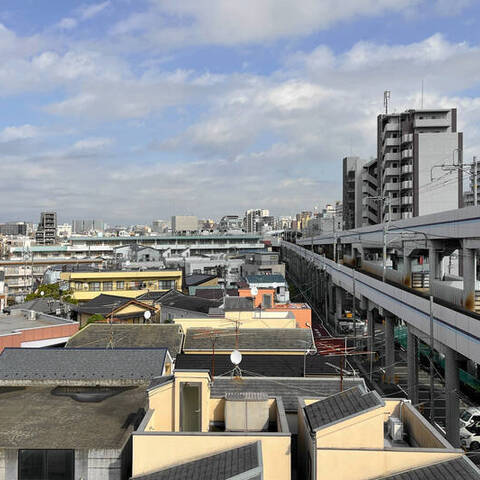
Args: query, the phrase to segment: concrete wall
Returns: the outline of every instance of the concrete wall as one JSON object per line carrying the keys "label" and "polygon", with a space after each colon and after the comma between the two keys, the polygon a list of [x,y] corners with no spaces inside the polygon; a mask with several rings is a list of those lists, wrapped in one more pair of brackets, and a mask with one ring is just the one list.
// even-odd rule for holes
{"label": "concrete wall", "polygon": [[235,328],[235,322],[239,320],[241,329],[252,328],[297,328],[297,324],[295,318],[269,318],[267,314],[275,314],[275,312],[264,312],[262,316],[258,318],[253,318],[238,320],[223,318],[176,318],[173,323],[181,325],[184,331],[188,330],[190,328],[200,327],[205,328]]}

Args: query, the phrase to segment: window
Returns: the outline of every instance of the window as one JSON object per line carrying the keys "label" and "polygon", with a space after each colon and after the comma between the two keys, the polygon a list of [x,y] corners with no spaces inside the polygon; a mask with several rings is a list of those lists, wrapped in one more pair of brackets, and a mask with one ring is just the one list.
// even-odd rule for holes
{"label": "window", "polygon": [[89,289],[89,291],[100,291],[100,282],[90,282],[88,283]]}
{"label": "window", "polygon": [[74,289],[74,290],[79,291],[83,290],[83,286],[82,282],[75,282]]}
{"label": "window", "polygon": [[119,290],[124,290],[125,288],[125,282],[123,281],[117,281],[116,284],[116,289]]}
{"label": "window", "polygon": [[19,450],[18,455],[18,476],[19,480],[73,480],[74,476],[74,450]]}
{"label": "window", "polygon": [[113,282],[104,282],[103,285],[103,290],[106,291],[112,291],[113,289]]}

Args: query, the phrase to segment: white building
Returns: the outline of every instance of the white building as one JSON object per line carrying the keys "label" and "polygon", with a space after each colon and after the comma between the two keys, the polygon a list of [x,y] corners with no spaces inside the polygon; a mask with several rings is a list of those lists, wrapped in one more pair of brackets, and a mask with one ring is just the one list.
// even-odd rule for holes
{"label": "white building", "polygon": [[178,215],[176,216],[172,216],[171,220],[171,224],[172,232],[175,233],[198,232],[198,219],[196,216],[188,215]]}
{"label": "white building", "polygon": [[264,217],[269,217],[269,210],[265,209],[250,209],[245,212],[244,223],[244,228],[246,232],[251,233],[258,233],[262,231]]}

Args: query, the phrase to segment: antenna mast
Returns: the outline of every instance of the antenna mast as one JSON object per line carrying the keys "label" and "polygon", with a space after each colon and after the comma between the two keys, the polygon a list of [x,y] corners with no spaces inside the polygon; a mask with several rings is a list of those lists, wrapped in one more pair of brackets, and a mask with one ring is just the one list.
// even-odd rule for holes
{"label": "antenna mast", "polygon": [[388,114],[388,109],[391,93],[389,90],[385,90],[387,91],[384,91],[384,100],[385,114]]}
{"label": "antenna mast", "polygon": [[424,81],[422,78],[421,87],[421,108],[423,111],[424,105]]}

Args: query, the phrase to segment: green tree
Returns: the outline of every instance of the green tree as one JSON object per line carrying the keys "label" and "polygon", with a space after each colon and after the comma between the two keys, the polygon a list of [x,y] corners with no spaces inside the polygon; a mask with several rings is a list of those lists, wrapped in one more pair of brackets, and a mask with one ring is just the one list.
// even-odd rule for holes
{"label": "green tree", "polygon": [[59,282],[52,284],[44,284],[40,285],[34,293],[31,293],[26,296],[25,300],[28,301],[38,298],[52,298],[57,300],[61,300],[72,304],[76,304],[79,302],[72,297],[72,290],[61,291]]}

